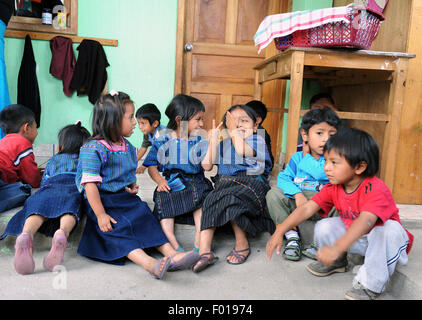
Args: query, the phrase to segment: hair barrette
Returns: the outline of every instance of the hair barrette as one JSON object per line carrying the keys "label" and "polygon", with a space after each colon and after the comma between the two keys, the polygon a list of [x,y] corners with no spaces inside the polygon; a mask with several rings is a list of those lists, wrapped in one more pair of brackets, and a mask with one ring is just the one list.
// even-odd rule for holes
{"label": "hair barrette", "polygon": [[110,95],[114,97],[114,96],[120,94],[115,90],[111,90],[109,93]]}

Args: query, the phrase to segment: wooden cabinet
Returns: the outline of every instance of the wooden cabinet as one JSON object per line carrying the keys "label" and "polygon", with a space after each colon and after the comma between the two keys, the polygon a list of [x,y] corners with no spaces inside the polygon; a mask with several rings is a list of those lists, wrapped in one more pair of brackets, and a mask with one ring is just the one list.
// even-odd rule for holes
{"label": "wooden cabinet", "polygon": [[255,99],[262,99],[262,83],[277,79],[290,79],[290,83],[287,133],[286,162],[296,150],[297,140],[300,116],[307,110],[301,111],[302,84],[304,79],[311,79],[320,81],[323,87],[330,88],[340,112],[338,112],[340,118],[349,119],[350,125],[366,131],[372,135],[378,143],[381,153],[380,176],[392,190],[394,185],[394,175],[396,168],[396,157],[399,144],[399,134],[408,63],[409,58],[415,57],[411,54],[392,52],[382,52],[362,50],[357,51],[345,50],[332,50],[317,48],[297,48],[293,47],[266,60],[255,67]]}

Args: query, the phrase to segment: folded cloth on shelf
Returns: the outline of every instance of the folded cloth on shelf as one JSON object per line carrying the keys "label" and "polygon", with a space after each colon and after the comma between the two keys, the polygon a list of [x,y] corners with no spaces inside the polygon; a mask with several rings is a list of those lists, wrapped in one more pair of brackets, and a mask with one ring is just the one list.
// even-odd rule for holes
{"label": "folded cloth on shelf", "polygon": [[255,46],[258,46],[258,54],[263,49],[269,45],[274,38],[286,36],[298,30],[303,30],[316,27],[324,24],[342,21],[345,23],[349,23],[347,16],[353,10],[353,3],[352,5],[314,10],[297,11],[288,13],[271,15],[264,18],[259,27],[254,37]]}

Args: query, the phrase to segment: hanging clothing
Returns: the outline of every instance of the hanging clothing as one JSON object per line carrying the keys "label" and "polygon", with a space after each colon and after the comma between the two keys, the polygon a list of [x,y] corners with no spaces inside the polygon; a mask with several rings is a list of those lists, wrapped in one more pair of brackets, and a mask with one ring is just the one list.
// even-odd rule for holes
{"label": "hanging clothing", "polygon": [[[5,59],[4,52],[4,36],[7,25],[11,17],[13,10],[13,0],[0,0],[0,111],[6,106],[11,105],[7,80]],[[0,139],[5,136],[0,128]]]}
{"label": "hanging clothing", "polygon": [[72,79],[75,69],[76,61],[73,50],[73,44],[70,38],[59,36],[57,36],[50,40],[50,47],[52,54],[52,58],[50,66],[50,73],[55,77],[63,81],[63,91],[66,96],[70,97],[75,90],[70,89],[70,83]]}
{"label": "hanging clothing", "polygon": [[101,44],[94,40],[88,40],[84,39],[77,49],[79,53],[75,68],[74,74],[70,86],[71,89],[77,90],[78,96],[83,95],[88,95],[90,103],[94,104],[100,98],[107,81],[107,73],[106,69],[109,65],[105,52]]}
{"label": "hanging clothing", "polygon": [[36,72],[36,63],[33,50],[31,39],[29,35],[26,35],[25,40],[25,44],[23,56],[21,66],[19,71],[18,80],[18,92],[17,103],[21,104],[30,109],[34,112],[37,125],[38,129],[40,125],[41,106],[39,90]]}

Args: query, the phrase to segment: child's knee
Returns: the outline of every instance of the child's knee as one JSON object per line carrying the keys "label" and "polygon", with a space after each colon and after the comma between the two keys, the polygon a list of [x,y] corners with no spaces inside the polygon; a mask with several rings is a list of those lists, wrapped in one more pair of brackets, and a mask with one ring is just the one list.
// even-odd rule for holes
{"label": "child's knee", "polygon": [[319,221],[315,224],[314,233],[314,242],[319,248],[323,246],[330,245],[334,243],[340,235],[342,233],[344,233],[342,229],[344,226],[340,218],[326,218]]}

